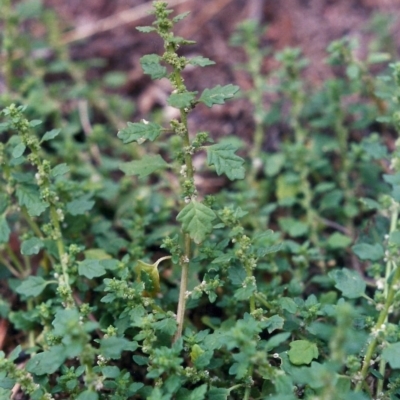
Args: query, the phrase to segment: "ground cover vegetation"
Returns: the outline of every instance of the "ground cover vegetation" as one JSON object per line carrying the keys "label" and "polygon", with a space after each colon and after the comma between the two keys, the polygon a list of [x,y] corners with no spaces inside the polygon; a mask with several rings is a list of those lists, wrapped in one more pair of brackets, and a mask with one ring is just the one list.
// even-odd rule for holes
{"label": "ground cover vegetation", "polygon": [[[400,63],[388,63],[388,54],[375,51],[362,60],[356,56],[356,42],[346,38],[332,43],[327,50],[327,61],[332,67],[332,78],[316,89],[302,78],[302,70],[307,64],[299,49],[286,49],[275,56],[281,67],[270,76],[264,76],[260,67],[264,51],[257,40],[260,27],[253,22],[241,23],[232,39],[232,46],[243,46],[248,60],[241,67],[252,77],[253,89],[243,92],[234,82],[197,91],[187,89],[185,69],[213,68],[214,61],[201,56],[186,58],[179,50],[193,43],[174,34],[174,24],[185,24],[185,14],[175,15],[164,1],[154,2],[154,25],[137,27],[144,35],[158,35],[164,42],[164,53],[142,55],[140,62],[144,73],[154,79],[168,79],[172,88],[167,104],[178,110],[178,118],[165,121],[157,114],[144,120],[120,124],[121,117],[127,121],[134,108],[130,101],[105,91],[104,82],[86,83],[85,66],[70,60],[67,49],[59,45],[60,34],[56,16],[33,1],[12,5],[10,0],[2,0],[2,64],[5,90],[1,93],[0,156],[0,317],[8,323],[9,341],[0,356],[0,399],[188,399],[192,400],[263,399],[287,400],[300,399],[398,399],[400,394],[399,263],[400,141],[396,138],[400,129]],[[221,106],[241,95],[254,105],[255,134],[247,143],[234,136],[217,139],[209,132],[192,132],[190,122],[193,108]],[[225,186],[211,195],[203,193],[196,177],[206,179],[212,174],[225,177]],[[270,126],[279,126],[285,134],[275,151],[265,151]],[[39,42],[22,33],[21,27],[39,22],[46,27],[46,35]],[[121,75],[110,73],[103,80],[112,88],[122,83]],[[370,69],[377,63],[384,72],[378,78]],[[91,115],[101,116],[92,126]]]}

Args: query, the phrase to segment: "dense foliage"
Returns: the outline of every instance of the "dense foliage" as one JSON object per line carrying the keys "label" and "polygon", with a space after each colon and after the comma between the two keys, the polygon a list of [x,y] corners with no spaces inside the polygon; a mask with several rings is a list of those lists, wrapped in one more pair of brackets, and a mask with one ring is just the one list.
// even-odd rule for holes
{"label": "dense foliage", "polygon": [[[166,2],[154,1],[155,23],[137,29],[148,35],[158,34],[164,42],[164,53],[143,55],[140,61],[144,74],[171,82],[168,105],[178,110],[178,118],[166,121],[159,116],[122,125],[118,122],[132,114],[133,107],[126,99],[106,93],[102,86],[85,82],[85,67],[69,60],[68,51],[60,45],[57,18],[48,10],[3,2],[2,60],[6,90],[0,97],[0,273],[1,279],[0,316],[10,322],[9,333],[15,336],[14,348],[0,353],[0,399],[9,399],[19,388],[30,399],[108,399],[191,400],[266,399],[283,400],[306,399],[398,399],[400,394],[399,264],[400,141],[393,138],[400,127],[400,63],[389,64],[387,75],[376,78],[370,71],[372,64],[388,62],[388,54],[373,52],[364,60],[357,59],[353,40],[345,39],[330,44],[327,58],[334,76],[317,89],[303,80],[302,70],[307,64],[299,49],[287,49],[276,55],[281,68],[270,76],[263,76],[260,64],[264,53],[257,40],[259,29],[253,22],[242,23],[232,39],[232,45],[243,46],[249,59],[242,67],[254,81],[252,90],[240,93],[237,84],[218,85],[199,92],[186,89],[185,68],[213,68],[214,61],[201,56],[186,58],[178,49],[193,43],[174,34],[173,27],[187,15],[172,16]],[[249,144],[236,137],[213,138],[209,132],[191,132],[189,122],[193,108],[220,105],[240,94],[254,105],[255,133]],[[20,33],[20,24],[37,19],[48,28],[46,43],[33,42]],[[206,181],[213,174],[224,177],[224,187],[208,196],[196,176]],[[279,127],[283,136],[274,152],[265,150],[271,126]],[[119,74],[109,74],[105,81],[114,87],[124,81]],[[30,56],[45,46],[53,57]],[[90,121],[91,109],[103,116],[93,125]]]}

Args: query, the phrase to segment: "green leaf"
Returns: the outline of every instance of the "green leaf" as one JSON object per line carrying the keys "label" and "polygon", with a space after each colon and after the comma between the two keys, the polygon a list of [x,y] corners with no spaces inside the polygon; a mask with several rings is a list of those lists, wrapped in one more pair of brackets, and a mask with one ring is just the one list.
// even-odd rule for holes
{"label": "green leaf", "polygon": [[91,390],[85,390],[85,391],[79,394],[77,398],[76,396],[76,400],[98,400],[99,398],[99,397],[98,393]]}
{"label": "green leaf", "polygon": [[17,158],[22,156],[26,148],[25,144],[24,143],[20,143],[16,145],[13,150],[12,153],[13,158]]}
{"label": "green leaf", "polygon": [[154,141],[161,133],[163,127],[157,124],[143,120],[141,121],[143,122],[135,123],[128,122],[127,127],[119,131],[117,135],[125,144],[135,141],[139,143],[143,143],[146,140]]}
{"label": "green leaf", "polygon": [[150,75],[152,80],[156,79],[160,79],[166,76],[167,74],[167,70],[165,66],[160,65],[160,61],[161,57],[155,54],[151,54],[141,57],[140,61],[144,74]]}
{"label": "green leaf", "polygon": [[93,279],[94,277],[98,277],[103,275],[106,273],[106,269],[104,267],[101,263],[101,260],[93,259],[87,259],[78,263],[78,271],[79,275],[83,275],[89,279]]}
{"label": "green leaf", "polygon": [[224,104],[226,100],[232,98],[235,94],[235,93],[239,91],[239,87],[231,84],[222,87],[219,85],[211,89],[205,89],[199,99],[199,102],[202,102],[209,107],[211,107],[215,104]]}
{"label": "green leaf", "polygon": [[235,291],[234,297],[238,300],[248,300],[251,296],[257,289],[257,287],[255,281],[251,281],[249,282],[244,282],[240,288]]}
{"label": "green leaf", "polygon": [[351,243],[352,239],[347,236],[342,234],[338,232],[336,232],[330,236],[327,242],[327,246],[332,249],[344,249],[348,247]]}
{"label": "green leaf", "polygon": [[230,180],[243,179],[245,175],[245,170],[243,166],[245,160],[235,154],[237,147],[229,143],[219,143],[207,147],[207,161],[210,166],[214,165],[218,175],[225,173]]}
{"label": "green leaf", "polygon": [[389,243],[391,244],[400,245],[400,231],[396,230],[396,231],[391,232],[389,238]]}
{"label": "green leaf", "polygon": [[190,11],[186,12],[176,15],[174,18],[172,18],[173,23],[174,22],[178,22],[182,20],[187,17],[190,13]]}
{"label": "green leaf", "polygon": [[291,335],[291,333],[289,332],[281,332],[283,333],[279,333],[273,336],[266,342],[265,346],[265,350],[268,352],[277,347],[288,339]]}
{"label": "green leaf", "polygon": [[40,120],[31,120],[29,123],[30,127],[35,127],[42,124],[42,121]]}
{"label": "green leaf", "polygon": [[112,336],[113,337],[104,338],[100,340],[100,350],[102,355],[107,358],[116,359],[120,359],[122,351],[135,351],[138,346],[137,342],[132,342],[124,338],[120,337]]}
{"label": "green leaf", "polygon": [[282,329],[284,324],[284,319],[278,315],[273,315],[266,321],[265,325],[269,333],[271,333],[275,330],[280,329]]}
{"label": "green leaf", "polygon": [[18,185],[16,193],[18,200],[20,206],[25,206],[30,216],[35,217],[40,216],[45,210],[48,206],[48,204],[42,201],[39,194],[38,190],[35,186],[29,185]]}
{"label": "green leaf", "polygon": [[203,204],[194,200],[191,200],[190,203],[185,206],[177,216],[177,220],[182,223],[183,230],[189,234],[190,236],[197,244],[203,241],[212,230],[212,222],[216,217],[214,212],[209,208]]}
{"label": "green leaf", "polygon": [[138,175],[140,179],[149,175],[158,170],[164,169],[168,167],[168,163],[158,154],[156,155],[144,155],[142,159],[124,163],[120,164],[120,168],[125,174],[129,176],[134,175]]}
{"label": "green leaf", "polygon": [[362,260],[366,260],[377,261],[383,258],[384,254],[384,250],[382,246],[378,243],[373,244],[362,243],[358,244],[357,244],[352,247],[353,252]]}
{"label": "green leaf", "polygon": [[4,243],[8,243],[10,234],[11,232],[6,219],[5,216],[0,216],[0,244]]}
{"label": "green leaf", "polygon": [[58,176],[63,175],[70,171],[70,169],[68,165],[64,163],[57,165],[51,170],[51,176],[54,178]]}
{"label": "green leaf", "polygon": [[204,384],[200,386],[193,390],[188,398],[188,400],[204,400],[206,392],[207,392],[207,384]]}
{"label": "green leaf", "polygon": [[58,345],[51,348],[50,350],[37,354],[30,359],[26,365],[26,370],[31,373],[37,375],[48,375],[54,373],[64,362],[66,358],[64,346]]}
{"label": "green leaf", "polygon": [[89,195],[85,195],[68,203],[67,202],[66,208],[69,213],[74,216],[78,215],[82,215],[89,211],[94,207],[95,201],[91,200],[89,200]]}
{"label": "green leaf", "polygon": [[319,357],[318,349],[315,343],[305,340],[297,340],[290,343],[290,349],[288,352],[289,359],[292,364],[297,365],[310,364],[313,359]]}
{"label": "green leaf", "polygon": [[137,30],[143,33],[148,33],[156,31],[156,28],[151,26],[140,26],[136,27]]}
{"label": "green leaf", "polygon": [[168,104],[173,107],[180,109],[185,108],[185,107],[190,108],[197,92],[185,92],[183,93],[174,93],[170,96],[168,100]]}
{"label": "green leaf", "polygon": [[30,276],[22,282],[16,289],[16,292],[23,295],[27,297],[35,297],[41,294],[45,288],[49,283],[39,276]]}
{"label": "green leaf", "polygon": [[131,395],[134,394],[144,386],[144,384],[140,382],[133,382],[129,387],[129,389],[128,389]]}
{"label": "green leaf", "polygon": [[170,318],[166,318],[152,324],[155,329],[163,332],[171,336],[176,332],[177,328],[177,324],[175,319]]}
{"label": "green leaf", "polygon": [[304,235],[307,234],[309,228],[307,224],[294,218],[290,217],[283,217],[279,219],[279,224],[282,230],[286,232],[292,237],[299,237]]}
{"label": "green leaf", "polygon": [[329,273],[329,277],[335,281],[335,287],[342,292],[343,296],[352,299],[357,298],[363,296],[366,288],[366,283],[362,278],[357,272],[346,269],[339,270],[333,271]]}
{"label": "green leaf", "polygon": [[207,58],[205,58],[201,56],[198,56],[194,57],[189,60],[189,64],[196,66],[204,67],[206,66],[215,64],[215,62]]}
{"label": "green leaf", "polygon": [[292,314],[296,313],[298,307],[297,305],[292,298],[288,297],[283,297],[278,300],[279,304],[282,309],[287,311]]}
{"label": "green leaf", "polygon": [[383,349],[382,354],[382,358],[389,363],[392,368],[396,369],[400,369],[400,342],[395,342],[397,343],[392,343],[388,345]]}
{"label": "green leaf", "polygon": [[42,240],[38,238],[34,237],[24,241],[21,246],[21,254],[30,256],[28,255],[38,254],[41,248],[43,248],[44,244]]}
{"label": "green leaf", "polygon": [[41,143],[45,141],[48,141],[54,139],[61,131],[61,129],[53,129],[53,130],[46,132],[43,136],[40,142]]}
{"label": "green leaf", "polygon": [[4,193],[0,193],[0,214],[3,214],[7,209],[9,205],[9,198],[8,194]]}
{"label": "green leaf", "polygon": [[220,388],[214,388],[212,386],[207,394],[207,400],[227,400],[230,392],[229,391],[228,389]]}

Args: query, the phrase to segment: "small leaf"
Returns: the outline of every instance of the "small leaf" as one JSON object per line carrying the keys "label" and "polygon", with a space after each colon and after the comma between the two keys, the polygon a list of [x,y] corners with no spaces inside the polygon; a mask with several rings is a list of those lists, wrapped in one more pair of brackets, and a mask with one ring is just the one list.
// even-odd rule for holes
{"label": "small leaf", "polygon": [[362,260],[366,260],[377,261],[383,258],[384,254],[384,250],[382,246],[378,243],[372,244],[362,243],[361,243],[354,245],[352,248],[353,252]]}
{"label": "small leaf", "polygon": [[245,160],[235,154],[237,147],[229,143],[220,143],[213,145],[207,147],[207,161],[210,166],[214,165],[218,175],[225,173],[230,180],[243,179],[245,175],[245,170],[243,166]]}
{"label": "small leaf", "polygon": [[211,107],[215,104],[224,104],[226,100],[232,98],[235,94],[235,93],[239,91],[239,87],[231,84],[222,87],[219,85],[211,89],[205,89],[199,99],[199,102],[202,102],[209,107]]}
{"label": "small leaf", "polygon": [[297,365],[310,364],[314,358],[318,358],[319,354],[318,349],[315,343],[310,342],[306,340],[297,340],[290,343],[290,349],[288,352],[289,359],[292,364]]}
{"label": "small leaf", "polygon": [[91,390],[85,390],[77,396],[75,400],[98,400],[99,398],[98,393],[95,392]]}
{"label": "small leaf", "polygon": [[212,386],[207,394],[207,400],[227,400],[230,393],[228,389],[222,388],[214,388]]}
{"label": "small leaf", "polygon": [[197,92],[186,92],[182,93],[174,93],[170,96],[168,100],[168,104],[173,107],[180,109],[187,107],[187,108],[191,107],[193,101]]}
{"label": "small leaf", "polygon": [[84,214],[92,209],[96,201],[90,200],[88,195],[85,195],[68,203],[67,202],[66,208],[69,213],[74,216]]}
{"label": "small leaf", "polygon": [[189,11],[187,12],[186,12],[179,14],[172,18],[173,22],[178,22],[187,17],[190,13],[190,11]]}
{"label": "small leaf", "polygon": [[278,315],[274,315],[269,318],[268,319],[265,324],[269,333],[271,333],[275,330],[280,329],[282,329],[284,324],[284,319]]}
{"label": "small leaf", "polygon": [[215,64],[215,62],[207,58],[205,58],[201,56],[198,56],[194,57],[189,60],[189,64],[202,67]]}
{"label": "small leaf", "polygon": [[156,322],[151,325],[155,328],[155,329],[163,332],[168,335],[172,336],[176,331],[177,329],[177,324],[175,319],[170,318],[166,318],[164,319]]}
{"label": "small leaf", "polygon": [[35,186],[27,185],[18,185],[16,192],[18,200],[20,206],[25,206],[27,209],[29,214],[33,217],[40,216],[45,210],[48,206],[48,204],[42,201],[39,194],[38,190]]}
{"label": "small leaf", "polygon": [[132,342],[124,338],[120,337],[112,336],[113,337],[104,338],[100,340],[100,350],[102,355],[107,358],[116,359],[120,359],[122,351],[135,351],[138,346],[137,342]]}
{"label": "small leaf", "polygon": [[51,176],[54,178],[58,176],[63,175],[70,171],[70,169],[68,165],[64,163],[57,165],[51,170]]}
{"label": "small leaf", "polygon": [[13,158],[17,158],[22,156],[26,148],[25,144],[23,143],[19,143],[19,144],[15,146],[12,152],[12,154]]}
{"label": "small leaf", "polygon": [[151,26],[140,26],[136,27],[137,30],[143,33],[148,33],[156,31],[156,28]]}
{"label": "small leaf", "polygon": [[42,122],[41,120],[31,120],[29,123],[30,127],[35,127],[43,123]]}
{"label": "small leaf", "polygon": [[392,368],[396,369],[400,369],[400,342],[395,342],[397,343],[392,343],[388,345],[383,349],[382,354],[382,358],[389,363]]}
{"label": "small leaf", "polygon": [[140,382],[133,382],[129,387],[128,391],[129,391],[131,395],[134,394],[144,386],[144,384]]}
{"label": "small leaf", "polygon": [[291,335],[291,333],[289,332],[281,332],[283,333],[279,333],[271,337],[267,342],[265,346],[265,350],[268,351],[268,352],[277,347],[288,339]]}
{"label": "small leaf", "polygon": [[45,288],[45,287],[50,283],[45,281],[42,277],[38,276],[30,276],[22,282],[16,289],[16,292],[23,295],[27,297],[35,297],[41,294]]}
{"label": "small leaf", "polygon": [[83,275],[89,279],[93,279],[94,277],[98,277],[104,275],[106,272],[106,270],[99,260],[93,259],[87,259],[79,263],[78,267],[78,271],[79,275]]}
{"label": "small leaf", "polygon": [[348,247],[351,243],[352,239],[347,236],[342,234],[338,232],[336,232],[330,236],[327,242],[328,247],[332,249],[344,249]]}
{"label": "small leaf", "polygon": [[193,390],[188,398],[188,400],[203,400],[205,399],[205,395],[207,391],[207,384],[204,384],[198,387]]}
{"label": "small leaf", "polygon": [[48,375],[54,373],[64,362],[66,358],[64,346],[60,345],[56,345],[58,346],[53,346],[50,350],[39,353],[34,356],[30,359],[26,365],[26,370],[31,373],[37,375]]}
{"label": "small leaf", "polygon": [[177,220],[182,223],[183,230],[189,233],[191,238],[198,244],[203,241],[212,230],[212,222],[215,218],[215,213],[209,208],[203,204],[194,200],[193,199],[190,203],[185,206],[177,216]]}
{"label": "small leaf", "polygon": [[117,135],[125,144],[135,141],[141,143],[142,143],[146,140],[154,141],[161,133],[162,127],[155,123],[144,121],[138,123],[134,123],[128,122],[127,127],[119,131]]}
{"label": "small leaf", "polygon": [[34,237],[24,241],[21,246],[21,254],[30,256],[28,255],[38,254],[41,248],[43,248],[44,244],[42,240],[38,238]]}
{"label": "small leaf", "polygon": [[352,299],[357,298],[363,296],[366,288],[366,283],[362,278],[357,272],[346,269],[339,270],[333,271],[328,275],[335,281],[335,287],[342,292],[343,296]]}
{"label": "small leaf", "polygon": [[43,136],[40,142],[48,141],[54,139],[61,131],[61,129],[53,129],[53,130],[46,132]]}
{"label": "small leaf", "polygon": [[292,298],[288,297],[283,297],[279,299],[279,304],[282,309],[287,311],[292,314],[296,313],[298,307],[297,305]]}
{"label": "small leaf", "polygon": [[160,61],[161,57],[155,54],[150,54],[142,57],[141,57],[140,61],[144,74],[150,75],[152,79],[160,79],[166,76],[167,74],[167,70],[165,66],[160,65]]}
{"label": "small leaf", "polygon": [[142,159],[120,164],[120,168],[125,174],[129,176],[134,175],[138,175],[140,179],[149,175],[158,170],[168,168],[168,163],[158,154],[154,156],[152,155],[144,155]]}
{"label": "small leaf", "polygon": [[6,219],[4,216],[0,216],[0,244],[4,243],[8,243],[10,234],[11,232]]}

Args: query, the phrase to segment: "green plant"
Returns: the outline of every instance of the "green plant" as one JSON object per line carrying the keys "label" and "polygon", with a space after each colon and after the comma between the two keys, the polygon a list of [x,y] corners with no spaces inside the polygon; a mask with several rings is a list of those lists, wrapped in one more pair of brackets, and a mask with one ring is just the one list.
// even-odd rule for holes
{"label": "green plant", "polygon": [[[186,89],[186,66],[206,67],[215,64],[205,57],[182,57],[180,48],[193,43],[174,34],[172,29],[186,14],[171,17],[167,2],[155,1],[155,23],[138,30],[162,37],[164,53],[144,55],[140,60],[144,73],[155,79],[168,79],[173,89],[167,103],[179,110],[179,118],[163,123],[144,120],[121,127],[117,135],[123,146],[113,139],[77,141],[73,134],[76,118],[55,108],[54,114],[21,105],[30,92],[17,90],[28,76],[6,67],[8,90],[2,97],[0,159],[0,276],[7,285],[0,299],[0,316],[8,320],[21,339],[8,354],[0,352],[0,398],[9,398],[16,383],[30,399],[183,399],[199,400],[268,399],[396,399],[399,395],[399,342],[398,316],[399,178],[399,142],[391,155],[378,136],[368,132],[377,115],[383,132],[399,127],[398,103],[400,86],[400,64],[391,64],[392,74],[377,80],[369,72],[367,64],[354,58],[346,40],[331,45],[331,60],[345,63],[348,82],[338,76],[316,90],[305,82],[301,70],[306,63],[298,50],[288,49],[276,56],[281,63],[274,93],[288,135],[275,153],[263,150],[263,132],[277,120],[266,116],[259,103],[263,96],[262,73],[249,61],[255,91],[246,95],[257,107],[257,135],[249,158],[262,160],[262,169],[252,169],[246,181],[245,158],[238,156],[235,138],[224,138],[216,143],[207,132],[191,132],[189,121],[193,108],[225,103],[240,90],[233,84],[204,89],[201,94]],[[208,169],[227,177],[227,189],[205,197],[194,179]],[[2,17],[8,25],[3,42],[6,65],[14,66],[25,58],[16,57],[10,41],[18,27],[10,3],[6,3],[8,14]],[[343,101],[358,96],[354,107],[343,108]],[[46,68],[39,84],[45,91],[54,84],[45,82]],[[75,67],[61,50],[60,59],[74,71]],[[255,27],[244,25],[239,42]],[[257,40],[247,55],[257,58]],[[354,131],[366,133],[361,141],[352,136]],[[78,85],[86,85],[80,69]],[[87,92],[89,102],[99,89]],[[356,184],[350,186],[346,175],[351,175]],[[283,232],[274,232],[268,227],[280,227]],[[107,132],[109,120],[99,131]],[[365,92],[362,82],[370,82]]]}

